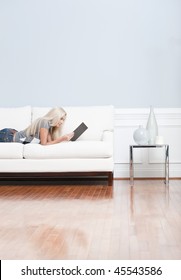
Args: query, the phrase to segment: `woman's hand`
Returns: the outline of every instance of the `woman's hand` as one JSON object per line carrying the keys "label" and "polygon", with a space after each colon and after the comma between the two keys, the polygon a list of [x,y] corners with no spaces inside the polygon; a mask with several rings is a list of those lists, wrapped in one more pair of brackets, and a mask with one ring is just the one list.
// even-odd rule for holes
{"label": "woman's hand", "polygon": [[65,135],[59,138],[61,138],[61,141],[70,141],[73,136],[74,136],[74,132],[72,132],[70,133]]}
{"label": "woman's hand", "polygon": [[54,140],[51,140],[51,136],[49,134],[47,129],[43,128],[41,128],[40,131],[40,144],[43,145],[48,145],[55,144],[65,141],[70,141],[73,136],[74,136],[74,132],[72,132],[70,133],[60,137]]}

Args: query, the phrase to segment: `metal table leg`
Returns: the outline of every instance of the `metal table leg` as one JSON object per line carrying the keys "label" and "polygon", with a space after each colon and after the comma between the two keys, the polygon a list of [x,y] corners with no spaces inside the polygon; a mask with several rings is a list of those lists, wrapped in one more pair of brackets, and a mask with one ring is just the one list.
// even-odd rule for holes
{"label": "metal table leg", "polygon": [[169,185],[169,145],[165,145],[165,184],[168,185]]}
{"label": "metal table leg", "polygon": [[134,184],[134,177],[133,162],[133,146],[130,146],[130,183],[132,187]]}

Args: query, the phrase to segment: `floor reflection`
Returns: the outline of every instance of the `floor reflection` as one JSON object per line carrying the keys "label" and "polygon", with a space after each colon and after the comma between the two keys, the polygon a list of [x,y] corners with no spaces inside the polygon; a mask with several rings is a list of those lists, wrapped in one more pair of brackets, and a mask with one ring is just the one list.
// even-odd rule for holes
{"label": "floor reflection", "polygon": [[79,184],[53,184],[39,185],[34,183],[33,185],[1,185],[0,190],[0,259],[7,259],[119,259],[181,259],[181,238],[180,234],[181,222],[181,181],[177,180],[171,182],[168,189],[161,180],[135,180],[134,187],[130,187],[129,180],[114,180],[113,186],[107,186],[104,182],[94,185],[89,183]]}

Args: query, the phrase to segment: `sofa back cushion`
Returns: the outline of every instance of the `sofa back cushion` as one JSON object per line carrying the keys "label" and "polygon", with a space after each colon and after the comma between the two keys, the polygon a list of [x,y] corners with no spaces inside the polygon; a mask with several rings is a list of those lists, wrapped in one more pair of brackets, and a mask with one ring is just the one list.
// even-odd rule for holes
{"label": "sofa back cushion", "polygon": [[[88,129],[82,134],[78,140],[101,140],[102,135],[103,131],[108,130],[113,130],[113,120],[114,112],[113,114],[114,109],[113,106],[109,105],[111,106],[100,106],[70,107],[64,107],[64,108],[67,113],[67,117],[63,125],[62,125],[60,134],[62,135],[70,132],[74,130],[80,123],[84,122],[88,127]],[[52,108],[48,107],[33,107],[32,110],[32,121],[36,120],[35,119],[44,115]]]}
{"label": "sofa back cushion", "polygon": [[23,106],[25,107],[4,108],[0,108],[0,129],[7,128],[13,128],[19,131],[24,129],[31,124],[31,106]]}

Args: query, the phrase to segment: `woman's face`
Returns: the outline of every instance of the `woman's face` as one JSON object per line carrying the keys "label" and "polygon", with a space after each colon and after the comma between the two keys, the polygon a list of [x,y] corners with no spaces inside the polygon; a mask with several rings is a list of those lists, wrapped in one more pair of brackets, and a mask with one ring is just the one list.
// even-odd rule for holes
{"label": "woman's face", "polygon": [[61,117],[56,126],[56,127],[60,127],[63,123],[65,121],[66,115],[65,115]]}

